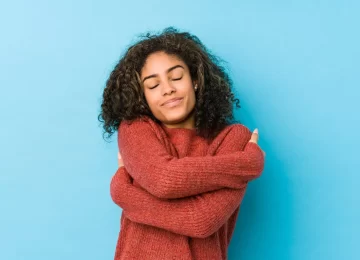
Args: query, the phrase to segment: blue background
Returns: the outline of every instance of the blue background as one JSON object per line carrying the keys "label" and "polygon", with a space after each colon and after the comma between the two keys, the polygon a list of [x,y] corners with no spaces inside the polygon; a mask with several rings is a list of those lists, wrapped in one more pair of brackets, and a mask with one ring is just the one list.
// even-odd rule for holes
{"label": "blue background", "polygon": [[194,33],[216,54],[226,60],[242,106],[235,116],[251,129],[259,128],[260,145],[267,153],[265,170],[261,178],[251,183],[244,199],[233,239],[229,249],[229,259],[295,259],[360,259],[358,247],[360,227],[359,129],[360,66],[359,1],[299,1],[173,1],[67,1],[3,1],[0,8],[0,94],[1,127],[0,132],[0,259],[54,260],[59,259],[112,259],[118,234],[121,209],[112,202],[109,192],[109,182],[117,167],[117,145],[114,136],[111,143],[106,143],[101,136],[102,130],[96,118],[100,110],[101,96],[108,75],[127,46],[133,42],[138,34],[150,30],[160,30],[170,25]]}

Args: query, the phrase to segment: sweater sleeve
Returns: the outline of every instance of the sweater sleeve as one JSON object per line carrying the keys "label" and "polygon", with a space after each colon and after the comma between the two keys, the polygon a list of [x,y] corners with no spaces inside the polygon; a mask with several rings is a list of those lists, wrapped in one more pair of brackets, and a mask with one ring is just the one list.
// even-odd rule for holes
{"label": "sweater sleeve", "polygon": [[179,234],[192,237],[203,238],[210,236],[220,228],[231,216],[239,206],[243,198],[247,184],[244,183],[244,187],[240,189],[235,189],[223,188],[217,191],[213,191],[190,197],[178,199],[159,199],[140,187],[136,187],[132,182],[132,178],[127,172],[125,167],[120,167],[111,180],[111,196],[114,202],[122,208],[125,216],[134,222],[149,225],[160,228]]}
{"label": "sweater sleeve", "polygon": [[[261,149],[256,143],[250,142],[251,133],[245,126],[238,124],[230,128],[213,141],[213,153],[206,156],[177,158],[169,154],[166,149],[164,143],[160,140],[152,126],[147,121],[135,121],[130,124],[123,122],[120,124],[118,134],[118,143],[125,167],[130,175],[145,189],[156,197],[163,198],[181,198],[223,188],[239,188],[243,186],[243,183],[259,177],[264,167],[264,156]],[[225,153],[217,153],[217,149],[227,150],[227,147],[235,147],[236,145],[237,150]]]}

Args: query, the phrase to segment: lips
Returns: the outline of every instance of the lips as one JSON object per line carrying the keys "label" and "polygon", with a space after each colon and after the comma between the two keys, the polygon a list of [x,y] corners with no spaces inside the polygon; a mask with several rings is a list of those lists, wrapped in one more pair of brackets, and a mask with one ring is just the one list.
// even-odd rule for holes
{"label": "lips", "polygon": [[171,103],[174,102],[181,100],[183,98],[175,98],[171,99],[167,101],[164,103],[163,102],[163,106]]}

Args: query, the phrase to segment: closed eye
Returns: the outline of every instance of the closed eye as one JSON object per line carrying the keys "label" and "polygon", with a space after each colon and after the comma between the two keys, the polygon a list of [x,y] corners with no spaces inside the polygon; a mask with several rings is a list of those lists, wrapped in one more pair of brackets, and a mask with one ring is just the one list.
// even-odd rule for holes
{"label": "closed eye", "polygon": [[[182,79],[182,77],[178,78],[171,79],[174,81],[177,81]],[[159,84],[158,84],[154,86],[149,88],[149,89],[153,89],[157,87]]]}

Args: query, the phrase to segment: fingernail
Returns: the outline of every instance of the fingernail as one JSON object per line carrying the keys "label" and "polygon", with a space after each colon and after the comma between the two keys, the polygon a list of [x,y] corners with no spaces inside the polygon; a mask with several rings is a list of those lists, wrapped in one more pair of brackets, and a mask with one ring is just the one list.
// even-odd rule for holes
{"label": "fingernail", "polygon": [[254,133],[257,133],[258,135],[258,131],[257,127],[254,131]]}

